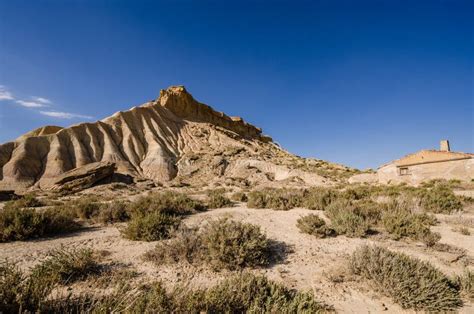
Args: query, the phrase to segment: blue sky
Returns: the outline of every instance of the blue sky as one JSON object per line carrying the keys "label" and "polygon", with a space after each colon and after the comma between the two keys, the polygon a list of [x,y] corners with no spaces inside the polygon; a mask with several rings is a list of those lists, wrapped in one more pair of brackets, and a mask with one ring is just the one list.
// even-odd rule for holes
{"label": "blue sky", "polygon": [[184,85],[197,99],[231,115],[238,115],[261,128],[284,147],[297,155],[320,158],[360,168],[374,167],[408,153],[427,148],[436,148],[440,139],[449,138],[453,150],[474,152],[473,72],[474,58],[474,1],[468,1],[203,1],[90,1],[0,0],[0,143],[11,140],[32,129],[48,124],[65,126],[83,121],[94,121],[157,97],[160,89],[173,85]]}

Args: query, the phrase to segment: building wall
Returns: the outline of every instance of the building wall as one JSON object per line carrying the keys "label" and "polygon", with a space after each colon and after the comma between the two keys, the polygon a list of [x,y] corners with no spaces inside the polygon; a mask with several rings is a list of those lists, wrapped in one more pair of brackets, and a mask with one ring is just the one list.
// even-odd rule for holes
{"label": "building wall", "polygon": [[474,158],[469,159],[448,161],[422,164],[407,166],[409,175],[399,175],[399,168],[393,163],[384,166],[378,169],[377,173],[378,181],[381,183],[401,183],[403,182],[416,185],[423,181],[434,179],[456,179],[464,181],[471,181],[474,177]]}

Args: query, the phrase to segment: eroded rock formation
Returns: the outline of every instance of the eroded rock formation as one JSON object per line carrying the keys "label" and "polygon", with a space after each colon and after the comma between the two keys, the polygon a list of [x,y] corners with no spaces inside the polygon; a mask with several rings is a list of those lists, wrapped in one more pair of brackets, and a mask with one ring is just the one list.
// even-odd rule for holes
{"label": "eroded rock formation", "polygon": [[298,158],[279,148],[269,137],[262,135],[262,130],[245,122],[242,118],[231,117],[195,100],[182,86],[175,86],[161,91],[158,99],[126,111],[121,111],[105,119],[92,123],[84,123],[65,128],[55,127],[45,127],[28,133],[14,141],[0,145],[0,189],[51,188],[56,184],[59,177],[68,171],[98,162],[113,163],[118,174],[164,182],[174,181],[194,185],[205,185],[216,181],[234,184],[250,185],[260,182],[281,181],[293,177],[299,177],[308,184],[320,184],[327,180],[317,174],[293,168],[291,161]]}

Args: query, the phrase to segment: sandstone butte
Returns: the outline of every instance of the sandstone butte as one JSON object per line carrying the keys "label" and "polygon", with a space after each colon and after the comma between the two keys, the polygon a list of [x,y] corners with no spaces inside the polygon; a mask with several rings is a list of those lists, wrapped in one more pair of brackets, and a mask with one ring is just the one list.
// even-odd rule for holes
{"label": "sandstone butte", "polygon": [[[114,179],[149,180],[163,184],[183,184],[191,186],[231,185],[251,187],[262,185],[315,185],[330,184],[346,178],[358,171],[350,168],[316,159],[300,158],[282,149],[269,137],[262,134],[262,130],[237,117],[231,117],[195,100],[183,86],[173,86],[160,92],[159,98],[126,111],[120,111],[105,119],[92,123],[83,123],[65,128],[53,126],[46,126],[25,134],[14,141],[0,145],[0,190],[50,189],[69,181],[68,174],[84,179],[84,173],[89,175],[98,167],[105,174],[110,174],[113,168]],[[105,172],[105,165],[112,167]]]}

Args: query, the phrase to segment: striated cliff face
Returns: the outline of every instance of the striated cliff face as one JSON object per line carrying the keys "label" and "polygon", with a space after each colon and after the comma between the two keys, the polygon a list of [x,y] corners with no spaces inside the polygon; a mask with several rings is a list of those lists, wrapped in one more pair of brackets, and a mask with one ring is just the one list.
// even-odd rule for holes
{"label": "striated cliff face", "polygon": [[66,128],[54,127],[44,127],[26,134],[15,141],[0,145],[0,189],[49,188],[60,175],[72,169],[79,168],[94,162],[113,162],[116,166],[116,172],[138,178],[146,178],[161,182],[175,181],[191,185],[207,185],[217,181],[249,186],[264,182],[280,181],[297,177],[309,184],[320,184],[327,180],[315,174],[310,175],[288,166],[290,160],[296,157],[280,149],[269,137],[262,135],[261,129],[247,123],[240,118],[232,118],[196,101],[182,86],[175,86],[161,91],[158,99],[123,112],[118,112],[110,117],[94,123],[83,123]]}

